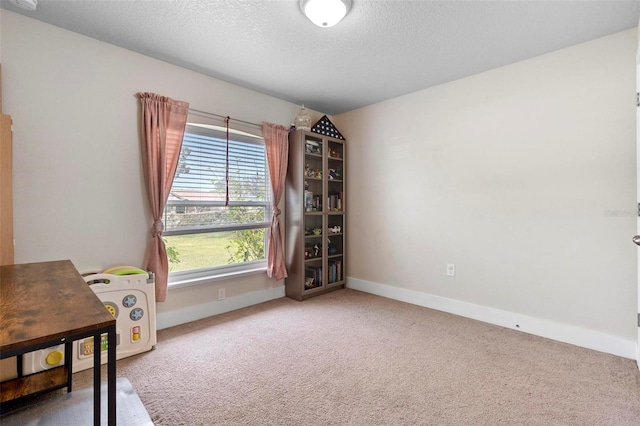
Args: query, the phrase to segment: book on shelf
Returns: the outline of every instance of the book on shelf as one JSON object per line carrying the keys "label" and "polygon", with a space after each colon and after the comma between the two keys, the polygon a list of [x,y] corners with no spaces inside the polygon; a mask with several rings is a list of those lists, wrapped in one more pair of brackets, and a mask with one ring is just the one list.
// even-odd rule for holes
{"label": "book on shelf", "polygon": [[337,193],[332,193],[327,197],[328,207],[328,211],[342,211],[343,209],[343,192],[335,192]]}
{"label": "book on shelf", "polygon": [[341,260],[330,260],[328,264],[329,269],[328,270],[328,280],[330,283],[337,282],[342,280]]}

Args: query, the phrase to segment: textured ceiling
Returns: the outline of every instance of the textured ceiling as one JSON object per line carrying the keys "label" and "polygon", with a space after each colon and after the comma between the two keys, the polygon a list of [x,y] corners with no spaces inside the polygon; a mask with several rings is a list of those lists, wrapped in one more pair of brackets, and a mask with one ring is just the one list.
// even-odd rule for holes
{"label": "textured ceiling", "polygon": [[330,29],[316,27],[302,15],[297,0],[149,0],[145,1],[119,0],[40,0],[36,12],[20,10],[6,0],[0,0],[1,7],[57,26],[286,100],[329,114],[336,114],[505,65],[637,26],[640,15],[640,1],[498,1],[354,0],[352,9],[342,22]]}

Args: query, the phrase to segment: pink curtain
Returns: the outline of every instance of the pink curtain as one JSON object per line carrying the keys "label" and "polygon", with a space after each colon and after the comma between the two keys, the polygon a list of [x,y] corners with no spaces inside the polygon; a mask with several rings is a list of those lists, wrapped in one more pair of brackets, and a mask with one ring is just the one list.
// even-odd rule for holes
{"label": "pink curtain", "polygon": [[283,239],[280,224],[280,218],[281,212],[278,207],[284,191],[288,162],[288,152],[289,148],[288,139],[289,128],[265,122],[262,127],[264,136],[271,183],[273,196],[273,204],[272,208],[273,212],[269,236],[269,242],[267,254],[267,275],[277,280],[285,279],[288,276],[286,268],[284,256]]}
{"label": "pink curtain", "polygon": [[168,275],[168,261],[165,246],[162,237],[164,226],[161,220],[177,166],[187,119],[189,104],[152,93],[138,93],[142,107],[141,120],[141,140],[144,178],[153,219],[153,225],[151,229],[151,238],[148,243],[146,254],[146,268],[155,273],[156,295],[156,301],[162,302],[166,299]]}

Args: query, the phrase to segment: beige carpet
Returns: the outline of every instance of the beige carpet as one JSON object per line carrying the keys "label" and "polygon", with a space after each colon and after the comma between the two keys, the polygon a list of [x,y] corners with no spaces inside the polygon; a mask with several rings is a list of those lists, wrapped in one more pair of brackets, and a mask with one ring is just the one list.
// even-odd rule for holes
{"label": "beige carpet", "polygon": [[[581,348],[428,309],[351,290],[342,290],[302,302],[281,299],[158,332],[157,349],[118,362],[118,376],[129,378],[156,425],[614,425],[640,425],[640,373],[634,361]],[[91,370],[73,375],[76,389],[91,385]]]}

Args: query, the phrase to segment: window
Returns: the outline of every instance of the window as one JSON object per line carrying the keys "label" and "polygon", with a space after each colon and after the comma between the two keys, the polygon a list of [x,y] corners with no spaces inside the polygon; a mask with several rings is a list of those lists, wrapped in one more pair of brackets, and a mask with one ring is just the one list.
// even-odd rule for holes
{"label": "window", "polygon": [[185,131],[178,165],[164,213],[165,230],[163,234],[167,248],[171,283],[266,268],[265,258],[267,238],[266,228],[270,227],[271,213],[271,192],[264,138],[239,130],[229,129],[228,160],[228,206],[225,206],[227,195],[227,130],[223,126],[191,122],[191,115]]}

